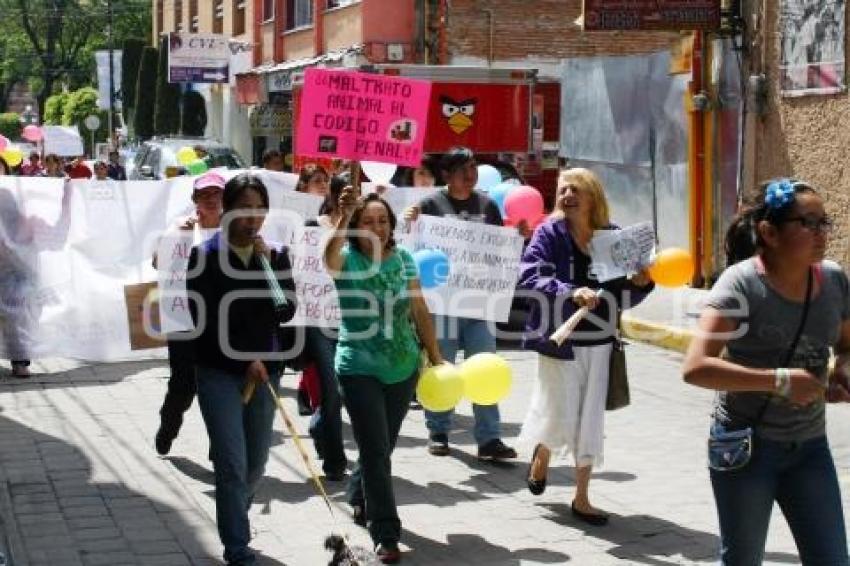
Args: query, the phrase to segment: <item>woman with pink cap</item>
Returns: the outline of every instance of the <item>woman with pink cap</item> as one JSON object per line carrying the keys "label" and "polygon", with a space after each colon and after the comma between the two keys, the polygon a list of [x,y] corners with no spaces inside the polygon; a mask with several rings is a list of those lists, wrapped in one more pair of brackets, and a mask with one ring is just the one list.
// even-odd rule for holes
{"label": "woman with pink cap", "polygon": [[[160,455],[167,455],[182,425],[184,414],[191,405],[197,391],[194,364],[190,342],[178,332],[169,336],[168,343],[169,362],[171,373],[165,398],[160,411],[161,423],[155,438],[155,448]],[[196,179],[193,184],[192,200],[195,206],[194,215],[182,220],[177,229],[194,231],[194,246],[208,239],[219,230],[222,213],[222,196],[225,184],[225,178],[215,172],[207,172]],[[154,256],[154,267],[156,267],[156,256]]]}

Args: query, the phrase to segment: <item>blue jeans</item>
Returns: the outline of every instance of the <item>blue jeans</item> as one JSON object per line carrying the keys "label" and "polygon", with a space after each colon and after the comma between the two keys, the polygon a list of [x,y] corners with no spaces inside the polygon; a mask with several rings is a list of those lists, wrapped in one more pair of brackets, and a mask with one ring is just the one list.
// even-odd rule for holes
{"label": "blue jeans", "polygon": [[[265,386],[258,386],[248,405],[242,405],[241,392],[245,382],[243,376],[216,369],[197,366],[198,401],[210,440],[215,479],[215,492],[217,523],[220,538],[224,546],[224,558],[227,563],[253,564],[254,556],[248,545],[250,538],[248,510],[268,459],[275,405],[270,393]],[[280,381],[280,371],[272,371],[271,363],[266,365],[276,391]]]}
{"label": "blue jeans", "polygon": [[309,426],[309,432],[314,441],[317,452],[323,460],[323,469],[325,473],[339,473],[345,470],[347,462],[343,444],[342,425],[342,403],[334,365],[336,343],[320,329],[315,327],[307,327],[306,332],[307,347],[310,351],[310,356],[316,365],[320,380],[321,400],[320,406],[312,415]]}
{"label": "blue jeans", "polygon": [[[478,353],[496,351],[496,340],[489,328],[487,321],[443,316],[434,316],[434,325],[442,358],[454,364],[458,350],[463,350],[466,358]],[[474,436],[477,444],[481,446],[494,439],[500,438],[500,417],[498,405],[485,406],[473,404],[474,423]],[[430,434],[448,434],[451,428],[453,410],[442,412],[433,412],[425,410],[426,425]]]}
{"label": "blue jeans", "polygon": [[835,468],[826,436],[799,443],[779,442],[756,437],[754,441],[752,459],[743,469],[724,472],[710,471],[721,531],[721,563],[726,566],[756,566],[762,563],[767,532],[774,501],[778,503],[793,533],[802,564],[822,566],[848,566],[848,555],[840,491]]}
{"label": "blue jeans", "polygon": [[402,423],[413,397],[417,381],[417,370],[411,377],[401,382],[388,385],[371,376],[341,376],[340,380],[345,405],[350,417],[353,431],[359,450],[359,461],[349,480],[348,489],[348,500],[353,505],[365,505],[366,516],[369,526],[370,535],[374,543],[396,543],[400,540],[401,525],[396,506],[392,482],[391,457]]}

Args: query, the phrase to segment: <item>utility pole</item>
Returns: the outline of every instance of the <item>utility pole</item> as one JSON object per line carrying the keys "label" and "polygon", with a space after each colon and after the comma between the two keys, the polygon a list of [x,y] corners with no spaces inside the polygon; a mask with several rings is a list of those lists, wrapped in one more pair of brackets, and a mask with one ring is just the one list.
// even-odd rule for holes
{"label": "utility pole", "polygon": [[115,100],[114,91],[114,71],[113,48],[113,40],[112,35],[113,21],[112,0],[107,0],[107,14],[108,18],[107,33],[108,60],[109,70],[109,108],[107,120],[108,133],[107,138],[107,146],[109,150],[116,149],[113,145],[113,120]]}

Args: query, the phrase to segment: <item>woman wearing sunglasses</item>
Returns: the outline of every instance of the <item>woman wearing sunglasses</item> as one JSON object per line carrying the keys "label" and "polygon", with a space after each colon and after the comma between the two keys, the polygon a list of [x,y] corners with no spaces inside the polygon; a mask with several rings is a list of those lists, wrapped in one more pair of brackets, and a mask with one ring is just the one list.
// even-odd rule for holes
{"label": "woman wearing sunglasses", "polygon": [[[711,291],[684,363],[684,379],[689,383],[717,391],[710,435],[709,467],[721,530],[721,562],[725,565],[761,565],[773,502],[778,503],[792,531],[803,564],[841,566],[849,564],[844,519],[838,481],[825,431],[825,402],[850,400],[844,366],[850,359],[850,281],[837,263],[824,260],[828,233],[832,225],[825,213],[823,199],[809,184],[789,179],[780,179],[764,184],[755,203],[740,213],[726,235],[727,268]],[[834,370],[828,369],[831,349],[839,356]]]}

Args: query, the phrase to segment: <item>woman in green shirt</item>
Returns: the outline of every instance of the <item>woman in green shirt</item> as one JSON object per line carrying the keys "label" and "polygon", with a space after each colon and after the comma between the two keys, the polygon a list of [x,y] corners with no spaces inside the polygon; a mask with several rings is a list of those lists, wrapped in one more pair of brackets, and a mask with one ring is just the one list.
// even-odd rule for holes
{"label": "woman in green shirt", "polygon": [[359,201],[353,187],[345,187],[339,199],[341,213],[324,254],[325,263],[336,284],[342,315],[335,364],[345,403],[360,452],[358,470],[350,477],[349,500],[355,510],[355,518],[366,519],[378,555],[383,563],[396,563],[401,557],[398,545],[401,529],[393,491],[390,457],[415,390],[420,362],[420,342],[432,364],[443,364],[426,304],[422,296],[414,260],[408,251],[396,245],[392,237],[396,221],[390,205],[374,193]]}

